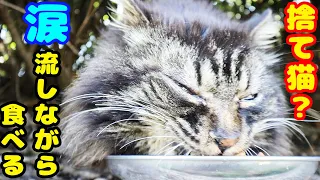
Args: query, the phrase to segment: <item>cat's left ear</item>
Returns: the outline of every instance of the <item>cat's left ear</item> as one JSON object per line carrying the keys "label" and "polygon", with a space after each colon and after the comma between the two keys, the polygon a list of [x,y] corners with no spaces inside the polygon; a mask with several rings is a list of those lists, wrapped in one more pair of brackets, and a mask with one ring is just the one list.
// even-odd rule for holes
{"label": "cat's left ear", "polygon": [[281,35],[280,34],[281,24],[273,18],[272,11],[273,10],[268,9],[263,12],[263,13],[254,15],[248,20],[245,23],[249,30],[251,38],[252,38],[254,45],[258,47],[258,48],[265,49],[272,47],[272,44],[277,41],[277,37]]}
{"label": "cat's left ear", "polygon": [[117,17],[115,20],[113,17],[113,19],[119,27],[134,27],[140,25],[144,25],[148,23],[148,20],[145,15],[142,9],[141,10],[142,5],[143,7],[142,2],[134,0],[110,0],[118,5],[116,9],[109,8],[112,9],[110,10],[116,13]]}

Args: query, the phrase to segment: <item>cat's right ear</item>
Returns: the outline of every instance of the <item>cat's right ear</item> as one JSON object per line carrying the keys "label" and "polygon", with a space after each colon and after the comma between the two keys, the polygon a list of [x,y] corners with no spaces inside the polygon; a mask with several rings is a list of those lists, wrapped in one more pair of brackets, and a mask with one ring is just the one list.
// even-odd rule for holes
{"label": "cat's right ear", "polygon": [[117,25],[121,27],[135,27],[141,25],[145,25],[149,23],[149,22],[144,13],[142,9],[142,3],[139,2],[134,0],[110,0],[118,5],[116,9],[110,9],[117,15],[115,16],[117,17],[113,18],[114,24],[115,25]]}
{"label": "cat's right ear", "polygon": [[267,49],[273,46],[271,45],[278,40],[277,39],[280,35],[280,30],[281,28],[280,23],[273,18],[272,11],[269,9],[266,10],[260,14],[256,14],[254,15],[248,20],[245,23],[249,29],[250,35],[253,41],[253,43],[257,48],[266,49]]}

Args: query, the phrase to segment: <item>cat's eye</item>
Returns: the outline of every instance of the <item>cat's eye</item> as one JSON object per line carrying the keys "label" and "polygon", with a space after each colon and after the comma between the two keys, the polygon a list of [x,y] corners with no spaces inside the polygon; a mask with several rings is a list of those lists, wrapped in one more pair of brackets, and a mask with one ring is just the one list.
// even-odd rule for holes
{"label": "cat's eye", "polygon": [[258,95],[259,94],[252,94],[250,95],[245,97],[240,100],[244,101],[251,101],[255,99]]}
{"label": "cat's eye", "polygon": [[178,84],[180,88],[192,95],[197,95],[197,93],[191,88],[175,80],[174,80],[177,84],[177,86]]}

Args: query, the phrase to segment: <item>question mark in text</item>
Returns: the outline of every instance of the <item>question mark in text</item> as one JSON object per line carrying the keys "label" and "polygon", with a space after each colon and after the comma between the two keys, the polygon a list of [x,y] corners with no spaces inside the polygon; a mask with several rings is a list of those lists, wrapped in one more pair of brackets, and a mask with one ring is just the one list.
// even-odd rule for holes
{"label": "question mark in text", "polygon": [[291,96],[290,100],[291,104],[295,105],[294,111],[294,115],[295,119],[300,120],[304,120],[306,116],[306,110],[310,108],[312,106],[313,102],[310,96],[309,96],[305,94],[298,94]]}

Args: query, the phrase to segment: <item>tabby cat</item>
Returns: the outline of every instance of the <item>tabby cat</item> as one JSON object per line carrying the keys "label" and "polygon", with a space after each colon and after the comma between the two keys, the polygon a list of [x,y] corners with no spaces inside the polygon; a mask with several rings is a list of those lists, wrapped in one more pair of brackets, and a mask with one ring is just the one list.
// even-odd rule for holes
{"label": "tabby cat", "polygon": [[108,31],[104,33],[95,50],[95,57],[83,68],[78,77],[66,92],[63,106],[62,133],[62,150],[79,164],[86,165],[103,159],[108,155],[116,154],[151,155],[203,155],[207,156],[224,155],[275,155],[291,155],[290,128],[295,129],[295,124],[285,120],[288,108],[282,88],[283,81],[275,71],[280,56],[271,49],[279,34],[280,25],[273,18],[271,10],[267,10],[260,14],[256,14],[247,21],[234,21],[206,1],[200,0],[163,0],[141,1],[123,0],[118,3],[117,20],[113,21]]}

